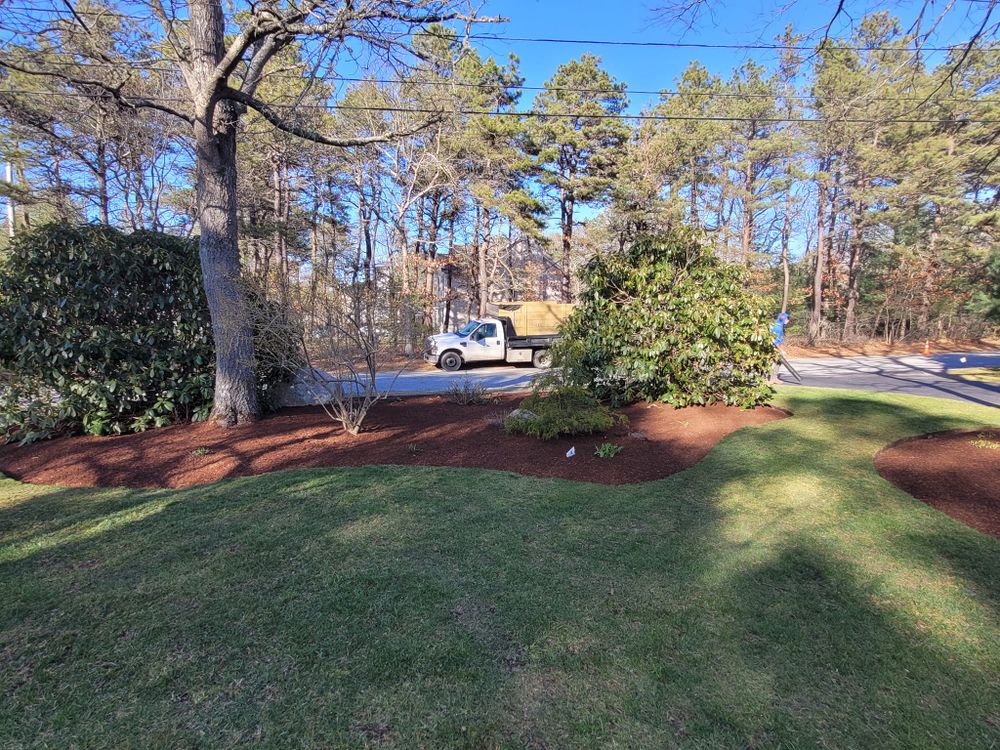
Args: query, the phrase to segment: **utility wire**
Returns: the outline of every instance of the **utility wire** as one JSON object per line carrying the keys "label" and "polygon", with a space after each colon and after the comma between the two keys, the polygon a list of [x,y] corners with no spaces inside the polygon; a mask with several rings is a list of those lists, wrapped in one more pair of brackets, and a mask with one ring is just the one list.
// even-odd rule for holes
{"label": "utility wire", "polygon": [[[622,114],[571,112],[549,113],[532,110],[520,111],[500,111],[481,109],[469,109],[443,110],[431,108],[379,106],[339,104],[302,104],[262,103],[271,109],[328,111],[334,110],[424,114],[453,114],[550,119],[572,118],[633,121],[692,121],[782,123],[825,123],[834,122],[863,124],[1000,124],[999,119],[958,118],[833,118],[829,120],[816,118],[761,118],[738,116],[635,114]],[[116,98],[109,94],[90,95],[80,92],[53,91],[43,92],[13,89],[0,90],[0,95],[6,94],[57,96],[93,100],[112,100]],[[190,100],[177,97],[150,97],[155,102],[184,103]],[[127,102],[129,95],[123,94],[121,98]]]}
{"label": "utility wire", "polygon": [[[862,94],[851,97],[823,97],[745,92],[726,92],[710,90],[642,89],[630,89],[626,83],[624,91],[613,88],[529,86],[520,84],[499,86],[489,83],[456,81],[452,79],[432,80],[357,77],[336,75],[330,76],[299,76],[287,73],[265,73],[261,80],[283,80],[305,82],[317,81],[326,82],[371,83],[382,85],[430,86],[442,88],[454,87],[495,91],[499,89],[542,92],[547,91],[570,93],[609,94],[617,93],[647,95],[703,97],[707,98],[766,99],[807,102],[847,102],[853,104],[875,102],[907,102],[912,101],[930,104],[945,102],[963,102],[976,105],[989,103],[974,97],[924,97],[915,96],[872,97]],[[176,73],[177,69],[169,65],[149,64],[138,62],[122,61],[129,69],[155,72]],[[74,61],[70,67],[107,69],[109,64],[80,61]]]}
{"label": "utility wire", "polygon": [[[618,46],[664,48],[718,49],[733,50],[805,51],[812,52],[816,51],[817,47],[805,45],[763,44],[733,44],[685,42],[616,40],[515,37],[487,34],[471,34],[462,38],[484,41],[585,45],[592,46]],[[904,46],[886,45],[856,46],[822,45],[825,49],[859,51],[912,52],[948,52],[964,49],[965,45],[935,46]],[[431,32],[417,31],[413,36],[428,36],[446,39],[450,37]]]}
{"label": "utility wire", "polygon": [[[708,90],[680,90],[660,89],[654,90],[632,89],[625,84],[625,90],[610,88],[587,88],[515,85],[496,85],[489,83],[463,82],[446,79],[438,81],[399,79],[385,79],[343,76],[316,77],[316,80],[347,82],[368,82],[383,85],[412,85],[425,86],[479,88],[490,90],[552,91],[557,92],[607,94],[617,93],[651,95],[712,97],[746,99],[750,98],[784,100],[815,101],[816,97],[809,96],[743,92],[723,92]],[[822,97],[823,101],[844,101],[857,102],[860,98],[866,102],[879,101],[924,101],[925,97],[867,97],[860,95],[856,97]],[[952,101],[967,101],[971,103],[978,103],[974,99],[957,97],[933,98],[933,102]],[[303,77],[277,74],[271,77],[298,80],[309,80]]]}
{"label": "utility wire", "polygon": [[[806,45],[711,43],[667,41],[645,41],[602,39],[583,39],[548,37],[520,37],[491,34],[448,35],[425,31],[414,31],[412,35],[455,41],[462,39],[508,43],[530,43],[597,46],[618,46],[656,48],[747,50],[781,51],[785,50],[815,52],[817,47]],[[836,50],[874,52],[947,52],[963,50],[966,44],[935,46],[918,45],[912,46],[886,45],[856,46],[823,44],[824,48]],[[139,16],[104,9],[86,10],[80,9],[75,11],[81,15],[108,16],[146,23],[157,22],[153,16]],[[10,12],[40,13],[73,18],[73,13],[66,9],[51,7],[24,7],[8,6],[4,9]],[[1000,53],[1000,48],[986,48],[981,52]]]}

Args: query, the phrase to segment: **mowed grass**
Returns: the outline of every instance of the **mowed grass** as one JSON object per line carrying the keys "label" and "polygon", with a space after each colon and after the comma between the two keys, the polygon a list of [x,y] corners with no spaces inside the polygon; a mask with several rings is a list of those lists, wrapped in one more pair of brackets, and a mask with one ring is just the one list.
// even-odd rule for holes
{"label": "mowed grass", "polygon": [[991,384],[996,384],[1000,385],[1000,367],[978,367],[976,368],[964,368],[948,370],[948,374],[962,378]]}
{"label": "mowed grass", "polygon": [[695,468],[661,481],[617,488],[480,471],[386,467],[286,472],[181,491],[69,490],[0,481],[0,747],[98,747],[665,748],[986,748],[1000,746],[1000,542],[960,524],[895,489],[873,471],[876,450],[910,433],[1000,424],[998,410],[938,400],[794,388],[778,400],[796,416],[732,434]]}

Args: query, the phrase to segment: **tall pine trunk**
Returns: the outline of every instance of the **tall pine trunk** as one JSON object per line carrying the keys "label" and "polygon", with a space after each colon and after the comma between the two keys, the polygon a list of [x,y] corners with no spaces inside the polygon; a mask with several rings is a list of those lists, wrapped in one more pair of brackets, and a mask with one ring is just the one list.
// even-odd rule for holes
{"label": "tall pine trunk", "polygon": [[567,303],[572,302],[572,246],[575,204],[575,197],[570,193],[564,195],[561,204],[562,254],[561,263],[561,301]]}
{"label": "tall pine trunk", "polygon": [[789,248],[791,232],[791,212],[792,208],[791,195],[791,185],[789,185],[785,192],[785,206],[781,239],[781,262],[783,277],[781,312],[787,313],[789,297],[790,281],[789,254]]}
{"label": "tall pine trunk", "polygon": [[[481,239],[477,241],[477,274],[479,281],[478,315],[482,317],[488,314],[490,286],[490,276],[488,271],[487,260],[488,243],[490,238],[490,213],[488,207],[482,211],[481,221],[482,227],[482,234]],[[477,217],[481,216],[477,207]],[[475,231],[479,232],[478,224]]]}
{"label": "tall pine trunk", "polygon": [[[199,93],[194,132],[197,173],[196,186],[200,233],[199,251],[205,291],[211,318],[216,352],[216,370],[214,400],[210,418],[223,427],[256,420],[260,413],[256,392],[252,327],[242,286],[237,231],[236,127],[239,113],[230,101],[212,101],[212,95],[203,91]],[[193,0],[190,5],[190,34],[194,75],[203,82],[211,81],[214,68],[222,58],[224,39],[223,13],[218,0]]]}
{"label": "tall pine trunk", "polygon": [[822,326],[824,267],[825,239],[824,235],[825,225],[825,212],[827,196],[825,183],[820,180],[818,189],[816,262],[814,270],[812,296],[812,306],[808,329],[808,338],[810,343],[815,343],[820,338]]}

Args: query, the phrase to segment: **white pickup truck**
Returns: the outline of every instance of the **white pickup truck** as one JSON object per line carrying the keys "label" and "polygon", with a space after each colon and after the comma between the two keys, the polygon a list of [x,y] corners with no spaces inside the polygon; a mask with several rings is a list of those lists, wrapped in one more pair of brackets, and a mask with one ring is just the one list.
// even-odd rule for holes
{"label": "white pickup truck", "polygon": [[[527,302],[523,303],[498,303],[498,313],[471,321],[456,332],[433,335],[426,339],[424,355],[425,360],[447,371],[458,371],[467,363],[497,362],[512,363],[530,363],[539,368],[548,367],[551,362],[550,347],[559,337],[558,326],[572,310],[571,304]],[[525,330],[521,336],[515,325]]]}

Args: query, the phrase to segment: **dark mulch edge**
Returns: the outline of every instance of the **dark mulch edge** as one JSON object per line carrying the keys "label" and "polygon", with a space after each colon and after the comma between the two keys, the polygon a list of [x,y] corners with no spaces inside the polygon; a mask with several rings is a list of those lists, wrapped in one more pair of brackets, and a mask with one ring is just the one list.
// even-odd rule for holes
{"label": "dark mulch edge", "polygon": [[[1000,539],[1000,450],[994,459],[990,455],[976,456],[967,454],[960,456],[963,471],[959,472],[947,466],[941,468],[941,445],[975,439],[984,432],[1000,442],[1000,426],[983,426],[978,428],[942,430],[903,438],[883,447],[874,457],[873,464],[880,476],[918,500],[973,528]],[[920,445],[919,455],[909,456],[900,454],[916,444]]]}
{"label": "dark mulch edge", "polygon": [[[429,466],[504,471],[529,476],[613,485],[632,484],[661,479],[695,465],[723,438],[741,428],[788,417],[787,410],[764,406],[748,411],[718,405],[675,409],[665,405],[640,403],[619,410],[629,415],[630,423],[600,434],[544,441],[521,435],[508,435],[490,419],[498,413],[515,408],[524,395],[503,394],[494,405],[458,406],[441,396],[397,398],[376,404],[367,423],[373,429],[352,439],[334,427],[318,406],[282,410],[253,424],[224,429],[204,423],[169,426],[141,433],[110,437],[78,436],[37,443],[24,447],[0,446],[0,471],[22,482],[69,487],[178,488],[210,484],[225,479],[294,469],[375,466]],[[592,455],[595,446],[607,441],[626,446],[617,457],[603,460]],[[572,460],[564,456],[570,446],[578,451]],[[634,430],[647,434],[648,440],[633,436]]]}

